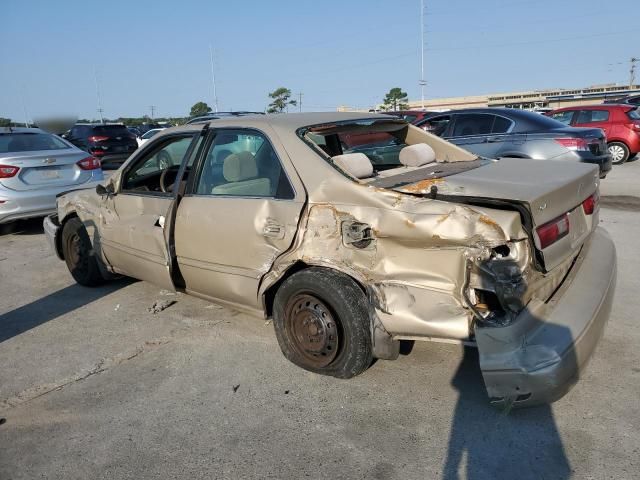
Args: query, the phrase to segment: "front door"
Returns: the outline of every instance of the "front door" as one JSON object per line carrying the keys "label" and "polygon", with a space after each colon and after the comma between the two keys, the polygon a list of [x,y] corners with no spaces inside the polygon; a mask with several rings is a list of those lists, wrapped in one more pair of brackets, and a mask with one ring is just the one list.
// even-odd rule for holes
{"label": "front door", "polygon": [[170,269],[171,261],[167,250],[170,214],[175,200],[173,189],[178,170],[187,152],[191,153],[193,149],[189,149],[197,132],[173,135],[155,141],[141,152],[121,174],[118,190],[114,196],[103,196],[99,228],[101,247],[105,258],[115,271],[136,278],[147,281],[168,289],[174,289]]}
{"label": "front door", "polygon": [[249,129],[218,129],[210,133],[209,144],[199,161],[198,172],[178,207],[175,224],[175,247],[178,264],[188,292],[225,303],[254,310],[261,309],[257,293],[261,277],[269,271],[274,260],[292,245],[305,199],[304,189],[277,137],[266,132]]}

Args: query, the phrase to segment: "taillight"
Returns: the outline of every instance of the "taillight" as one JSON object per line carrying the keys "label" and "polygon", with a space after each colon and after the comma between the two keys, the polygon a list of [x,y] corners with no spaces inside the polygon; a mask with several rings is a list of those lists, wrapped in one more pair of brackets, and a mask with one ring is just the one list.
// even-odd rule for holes
{"label": "taillight", "polygon": [[19,169],[19,167],[14,166],[0,165],[0,178],[9,178],[13,177],[18,173]]}
{"label": "taillight", "polygon": [[599,197],[598,193],[596,192],[583,201],[582,205],[583,207],[584,213],[588,215],[592,215],[596,209],[598,205]]}
{"label": "taillight", "polygon": [[105,152],[106,151],[100,150],[95,150],[91,152],[93,156],[104,156]]}
{"label": "taillight", "polygon": [[88,141],[93,142],[99,142],[108,140],[111,137],[105,136],[89,136],[88,139]]}
{"label": "taillight", "polygon": [[631,129],[635,131],[640,131],[640,122],[633,122],[627,125],[630,129]]}
{"label": "taillight", "polygon": [[576,151],[588,151],[588,143],[586,139],[582,138],[556,138],[555,141],[561,145],[571,150]]}
{"label": "taillight", "polygon": [[565,214],[537,228],[536,231],[538,235],[542,249],[546,248],[565,236],[569,233],[570,224],[568,215]]}
{"label": "taillight", "polygon": [[77,162],[77,165],[83,170],[93,170],[101,168],[101,164],[100,160],[92,156],[89,156]]}

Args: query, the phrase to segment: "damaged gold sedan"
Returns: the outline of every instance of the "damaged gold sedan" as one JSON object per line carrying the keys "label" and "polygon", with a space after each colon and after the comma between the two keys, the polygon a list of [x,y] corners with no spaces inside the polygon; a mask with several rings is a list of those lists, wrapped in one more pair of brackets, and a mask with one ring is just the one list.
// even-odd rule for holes
{"label": "damaged gold sedan", "polygon": [[73,191],[58,197],[58,213],[45,219],[45,229],[53,247],[80,285],[97,285],[116,275],[130,276],[273,319],[278,342],[285,356],[301,368],[346,379],[367,370],[373,358],[396,359],[401,339],[452,342],[477,347],[488,395],[497,403],[518,406],[555,401],[575,383],[600,338],[609,315],[616,281],[616,254],[611,238],[598,224],[598,170],[590,165],[508,159],[483,159],[393,117],[367,114],[318,113],[230,118],[165,130],[133,155],[105,184],[94,191]]}

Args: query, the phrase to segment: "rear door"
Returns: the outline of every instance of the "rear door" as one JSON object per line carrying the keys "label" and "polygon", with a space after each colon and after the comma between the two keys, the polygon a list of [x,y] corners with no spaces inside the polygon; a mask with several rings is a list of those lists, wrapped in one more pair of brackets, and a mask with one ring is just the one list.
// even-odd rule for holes
{"label": "rear door", "polygon": [[488,140],[492,133],[492,129],[495,115],[480,113],[474,113],[470,114],[456,114],[453,128],[448,139],[457,145],[478,155],[491,158],[496,158],[500,146],[499,142],[489,142]]}
{"label": "rear door", "polygon": [[123,171],[119,183],[119,189],[116,195],[103,197],[102,202],[99,228],[101,247],[105,257],[111,266],[120,273],[153,283],[168,289],[174,289],[171,272],[171,260],[168,248],[170,220],[177,193],[172,190],[178,173],[178,165],[167,166],[162,160],[163,154],[169,151],[183,151],[183,156],[180,160],[188,165],[199,137],[199,131],[172,134],[156,141],[143,150]]}
{"label": "rear door", "polygon": [[175,245],[177,261],[188,292],[211,299],[257,311],[261,309],[257,293],[262,276],[269,271],[274,260],[291,246],[298,227],[298,222],[306,200],[305,191],[283,147],[270,129],[259,130],[250,129],[218,129],[210,133],[209,143],[199,161],[198,173],[190,184],[178,207],[175,224]]}
{"label": "rear door", "polygon": [[573,126],[580,127],[587,127],[600,128],[604,130],[606,135],[610,136],[610,126],[609,119],[610,115],[608,110],[603,110],[589,109],[587,110],[579,110],[573,121]]}

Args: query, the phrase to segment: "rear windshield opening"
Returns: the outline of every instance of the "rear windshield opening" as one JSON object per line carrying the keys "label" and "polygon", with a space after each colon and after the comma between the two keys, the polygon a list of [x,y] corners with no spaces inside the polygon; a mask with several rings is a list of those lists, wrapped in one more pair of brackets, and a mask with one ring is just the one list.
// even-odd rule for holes
{"label": "rear windshield opening", "polygon": [[407,146],[406,137],[408,127],[404,121],[378,121],[344,124],[322,125],[308,128],[305,138],[313,143],[330,157],[352,153],[363,153],[368,157],[372,164],[375,172],[395,168],[401,166],[399,155],[401,149]]}
{"label": "rear windshield opening", "polygon": [[61,139],[54,135],[46,133],[2,133],[0,136],[0,153],[12,153],[32,151],[56,150],[63,149],[67,149],[71,148]]}

